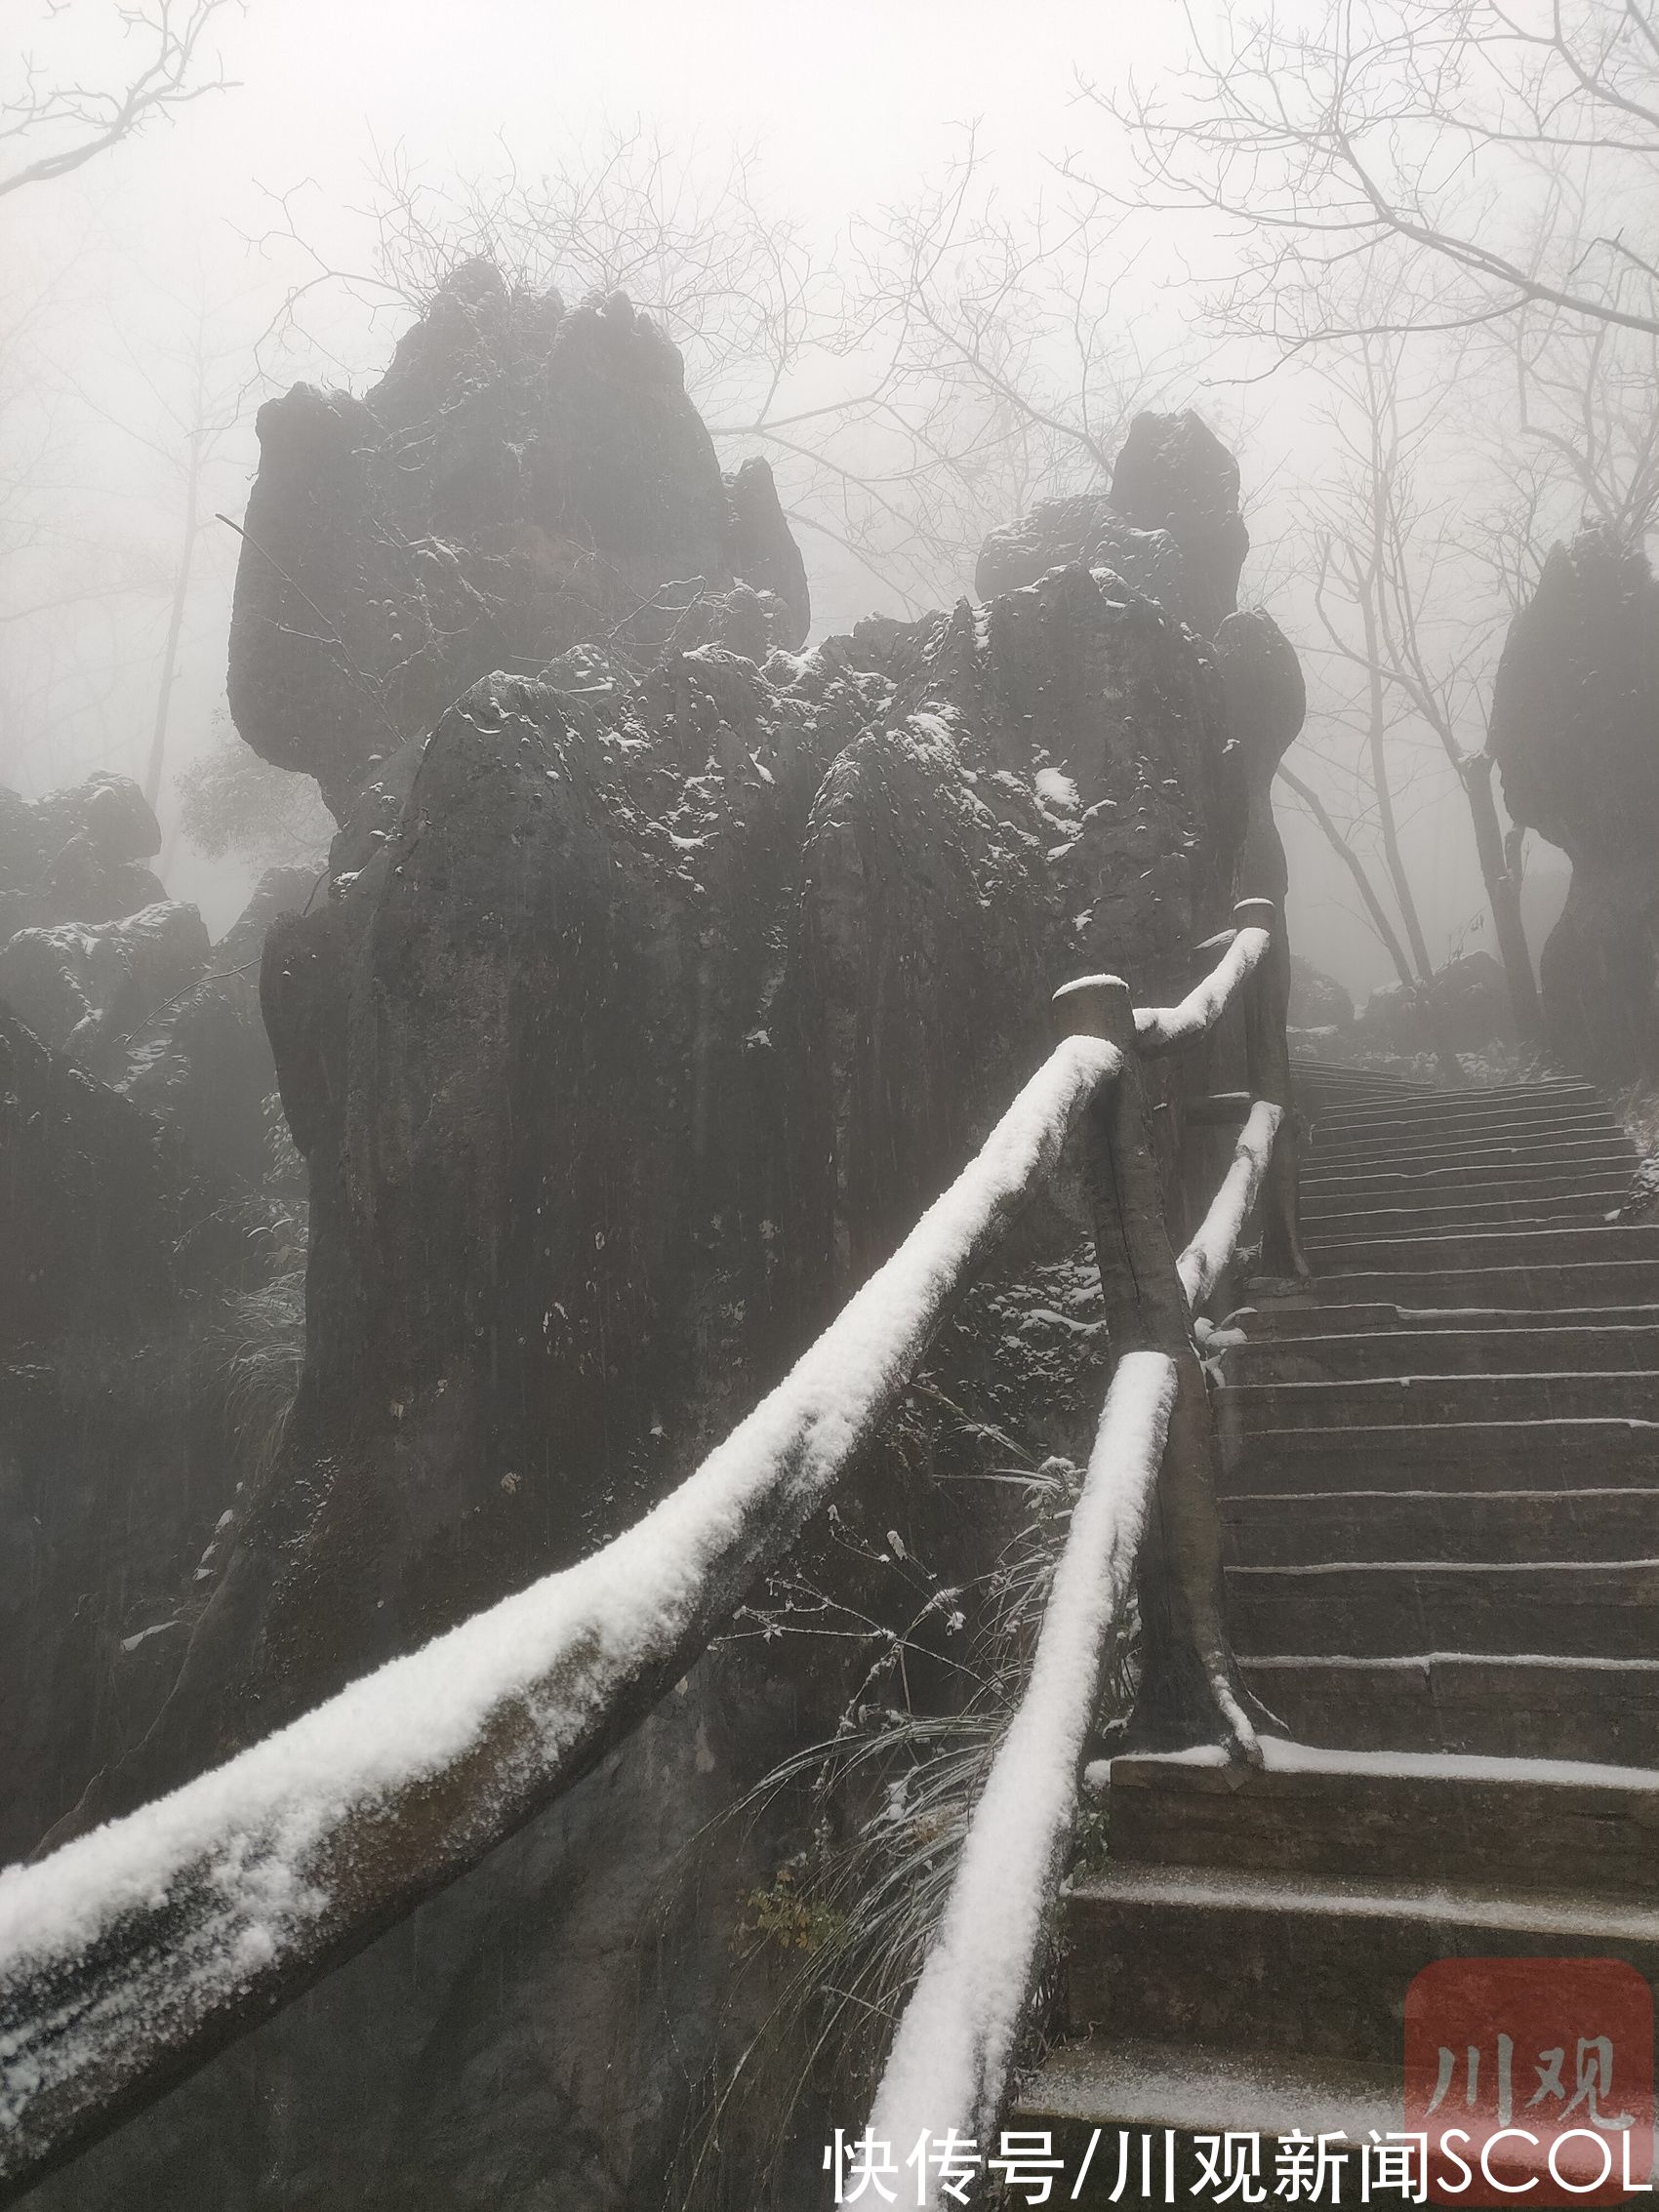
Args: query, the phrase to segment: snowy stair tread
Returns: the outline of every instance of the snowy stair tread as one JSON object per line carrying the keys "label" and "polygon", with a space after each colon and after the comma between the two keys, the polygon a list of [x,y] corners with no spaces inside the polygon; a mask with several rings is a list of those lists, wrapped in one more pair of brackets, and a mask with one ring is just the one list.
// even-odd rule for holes
{"label": "snowy stair tread", "polygon": [[1399,2042],[1404,1991],[1419,1965],[1451,1954],[1597,1952],[1659,1973],[1659,1917],[1651,1872],[1659,1837],[1659,1225],[1618,1221],[1636,1152],[1593,1087],[1574,1081],[1446,1094],[1356,1070],[1302,1065],[1295,1070],[1305,1118],[1304,1219],[1315,1281],[1259,1285],[1231,1324],[1218,1399],[1233,1627],[1247,1683],[1299,1741],[1267,1743],[1265,1768],[1240,1771],[1204,1752],[1116,1759],[1105,1790],[1111,1844],[1107,1870],[1076,1881],[1065,1902],[1065,2035],[1023,2088],[1018,2115],[1082,2141],[1091,2129],[1347,2133],[1399,2126]]}

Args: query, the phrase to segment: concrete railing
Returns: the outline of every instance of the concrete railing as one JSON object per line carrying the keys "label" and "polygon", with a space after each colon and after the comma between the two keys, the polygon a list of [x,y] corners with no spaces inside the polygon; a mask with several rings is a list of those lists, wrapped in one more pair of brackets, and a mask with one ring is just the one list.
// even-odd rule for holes
{"label": "concrete railing", "polygon": [[[1000,1990],[1020,1989],[968,2098],[977,2112],[997,2100],[1072,1806],[1075,1757],[1090,1700],[1078,1690],[1140,1558],[1150,1663],[1174,1671],[1149,1705],[1247,1749],[1248,1730],[1226,1644],[1207,1452],[1214,1448],[1181,1273],[1169,1249],[1137,1061],[1201,1039],[1235,999],[1249,1000],[1275,916],[1247,902],[1214,969],[1180,1007],[1135,1014],[1122,983],[1095,978],[1057,994],[1069,1029],[974,1159],[778,1387],[678,1489],[620,1539],[353,1684],[323,1706],[179,1790],[0,1878],[0,2202],[71,2157],[463,1873],[587,1772],[680,1677],[819,1508],[910,1383],[939,1321],[1081,1132],[1115,1373],[1026,1701],[999,1756],[981,1820],[1022,1788],[1021,1762],[1042,1765],[1046,1794],[1030,1793],[1018,1864],[1031,1897],[994,1965]],[[1195,1286],[1217,1280],[1288,1126],[1256,1109],[1215,1208],[1180,1264]],[[986,1850],[970,1837],[957,1886],[972,1914]],[[910,2008],[918,2020],[938,2001],[932,1962]],[[1147,1606],[1148,1555],[1171,1618]],[[889,2078],[902,2079],[909,2015]]]}

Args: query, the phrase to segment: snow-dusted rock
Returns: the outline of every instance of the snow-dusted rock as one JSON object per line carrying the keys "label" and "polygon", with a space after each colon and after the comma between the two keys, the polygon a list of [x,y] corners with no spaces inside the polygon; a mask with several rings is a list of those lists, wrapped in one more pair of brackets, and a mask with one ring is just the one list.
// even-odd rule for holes
{"label": "snow-dusted rock", "polygon": [[723,595],[741,577],[777,607],[779,642],[801,644],[811,617],[805,575],[763,460],[723,478],[710,437],[687,395],[678,348],[622,296],[569,309],[555,295],[515,291],[486,261],[461,266],[399,343],[385,377],[361,399],[302,384],[260,410],[261,465],[248,506],[230,639],[229,699],[239,732],[264,759],[312,774],[342,821],[359,785],[404,740],[428,729],[468,685],[495,667],[537,668],[581,640],[616,638],[647,651],[673,631],[688,604]]}
{"label": "snow-dusted rock", "polygon": [[89,924],[117,920],[166,897],[162,884],[144,863],[161,849],[160,828],[139,786],[128,778],[100,773],[81,784],[31,802],[0,786],[0,946],[20,929],[71,922]]}
{"label": "snow-dusted rock", "polygon": [[138,1028],[198,980],[207,967],[212,945],[199,912],[193,905],[159,900],[119,920],[90,924],[69,923],[20,930],[0,951],[0,997],[42,1040],[106,1079],[117,1080],[127,1072],[129,1043]]}

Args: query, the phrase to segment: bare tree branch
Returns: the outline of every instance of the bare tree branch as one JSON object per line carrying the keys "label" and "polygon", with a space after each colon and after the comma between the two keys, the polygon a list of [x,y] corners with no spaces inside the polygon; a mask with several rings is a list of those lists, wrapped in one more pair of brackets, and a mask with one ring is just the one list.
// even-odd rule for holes
{"label": "bare tree branch", "polygon": [[12,168],[0,171],[0,197],[73,173],[152,121],[209,93],[230,88],[222,71],[192,82],[211,22],[230,0],[149,0],[147,5],[115,5],[108,13],[132,50],[130,65],[112,86],[52,81],[44,63],[26,52],[21,58],[21,84],[0,100],[0,146],[15,141],[22,157]]}

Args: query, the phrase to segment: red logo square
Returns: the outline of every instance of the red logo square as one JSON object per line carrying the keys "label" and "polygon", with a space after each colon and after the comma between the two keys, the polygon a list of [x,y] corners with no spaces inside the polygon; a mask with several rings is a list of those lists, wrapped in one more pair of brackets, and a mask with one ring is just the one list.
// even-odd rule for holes
{"label": "red logo square", "polygon": [[1428,2201],[1444,2205],[1541,2204],[1614,2205],[1646,2189],[1652,2178],[1654,2140],[1654,2000],[1649,1984],[1626,1962],[1602,1958],[1443,1958],[1417,1973],[1405,2004],[1405,2131],[1428,2136]]}

